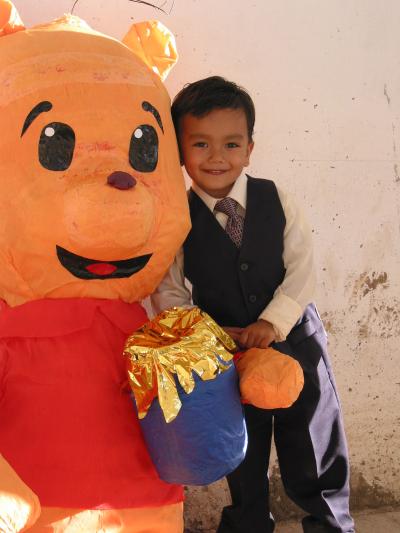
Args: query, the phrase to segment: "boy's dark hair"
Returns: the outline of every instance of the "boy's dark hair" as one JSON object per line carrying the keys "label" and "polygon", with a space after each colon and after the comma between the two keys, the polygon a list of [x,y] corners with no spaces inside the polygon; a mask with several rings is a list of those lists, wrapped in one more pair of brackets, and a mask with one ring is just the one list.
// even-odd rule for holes
{"label": "boy's dark hair", "polygon": [[252,141],[255,119],[255,109],[253,101],[247,91],[233,82],[227,80],[219,76],[212,76],[207,78],[188,84],[176,95],[173,102],[171,111],[176,133],[179,140],[181,118],[182,119],[185,115],[190,114],[196,117],[202,117],[216,109],[242,109],[245,114],[247,122],[248,138],[251,143]]}

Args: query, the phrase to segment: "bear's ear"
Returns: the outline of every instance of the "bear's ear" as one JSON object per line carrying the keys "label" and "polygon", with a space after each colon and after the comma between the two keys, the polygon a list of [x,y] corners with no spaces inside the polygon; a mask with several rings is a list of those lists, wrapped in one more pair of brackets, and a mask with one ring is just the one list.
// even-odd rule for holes
{"label": "bear's ear", "polygon": [[17,10],[13,4],[10,0],[0,0],[0,37],[20,31],[25,29]]}
{"label": "bear's ear", "polygon": [[124,38],[122,42],[132,50],[137,55],[164,81],[170,70],[177,61],[177,54],[174,36],[167,28],[158,21],[148,21],[144,22],[133,24],[133,25]]}

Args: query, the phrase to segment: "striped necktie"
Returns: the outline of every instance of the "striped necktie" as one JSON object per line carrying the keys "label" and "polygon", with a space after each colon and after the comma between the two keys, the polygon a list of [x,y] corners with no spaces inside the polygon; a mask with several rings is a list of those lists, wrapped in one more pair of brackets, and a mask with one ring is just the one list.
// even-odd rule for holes
{"label": "striped necktie", "polygon": [[238,248],[240,248],[243,232],[244,222],[243,218],[237,211],[238,202],[233,199],[229,197],[226,197],[216,203],[214,209],[227,215],[228,218],[225,230],[230,238]]}

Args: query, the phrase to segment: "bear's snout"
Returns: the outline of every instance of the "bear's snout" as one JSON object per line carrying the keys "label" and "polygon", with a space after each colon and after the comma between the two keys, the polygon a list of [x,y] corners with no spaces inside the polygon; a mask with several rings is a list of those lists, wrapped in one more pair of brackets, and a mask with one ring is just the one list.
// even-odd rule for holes
{"label": "bear's snout", "polygon": [[123,190],[127,190],[132,188],[136,185],[137,181],[135,178],[128,173],[121,171],[115,171],[109,175],[107,179],[107,184],[118,189]]}

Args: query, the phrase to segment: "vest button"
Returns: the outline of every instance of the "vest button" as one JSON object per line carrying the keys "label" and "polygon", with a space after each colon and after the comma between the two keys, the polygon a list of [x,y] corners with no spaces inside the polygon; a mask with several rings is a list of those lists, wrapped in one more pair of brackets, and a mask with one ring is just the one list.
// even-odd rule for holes
{"label": "vest button", "polygon": [[244,272],[248,270],[249,268],[249,267],[248,263],[244,262],[240,264],[240,270]]}
{"label": "vest button", "polygon": [[253,294],[250,294],[248,298],[249,302],[251,303],[255,303],[257,299],[257,296]]}

